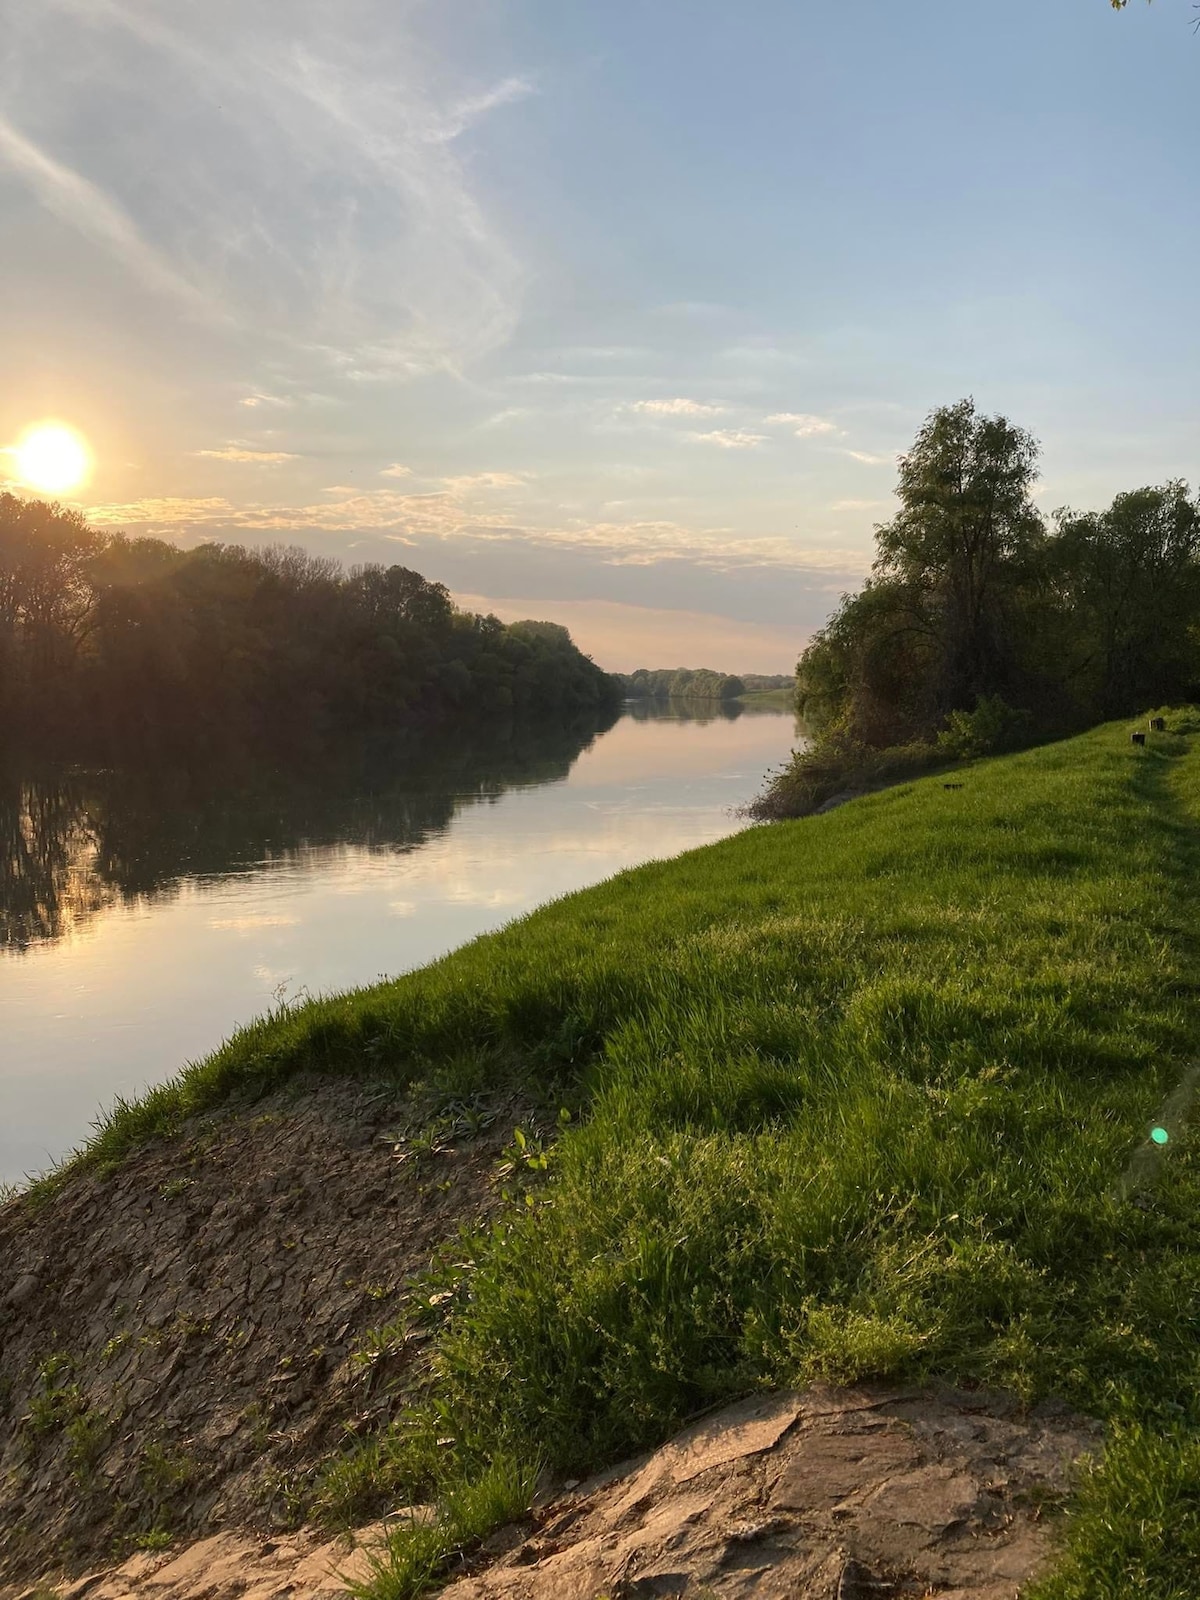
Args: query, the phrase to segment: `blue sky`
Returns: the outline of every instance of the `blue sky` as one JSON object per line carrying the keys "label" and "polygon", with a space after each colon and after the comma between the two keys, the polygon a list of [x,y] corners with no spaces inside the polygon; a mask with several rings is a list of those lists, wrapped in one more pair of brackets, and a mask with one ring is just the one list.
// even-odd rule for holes
{"label": "blue sky", "polygon": [[1191,293],[1199,249],[1200,47],[1185,0],[1112,11],[1106,1],[750,0],[736,8],[703,0],[287,0],[10,0],[0,63],[0,205],[4,231],[0,445],[45,416],[69,422],[92,442],[96,470],[75,498],[101,523],[176,538],[295,543],[352,561],[400,561],[444,582],[468,605],[562,619],[600,662],[788,671],[805,639],[869,567],[873,524],[889,514],[896,460],[930,407],[968,394],[1031,428],[1044,444],[1040,504],[1097,505],[1126,487],[1192,473],[1197,428],[1200,318]]}

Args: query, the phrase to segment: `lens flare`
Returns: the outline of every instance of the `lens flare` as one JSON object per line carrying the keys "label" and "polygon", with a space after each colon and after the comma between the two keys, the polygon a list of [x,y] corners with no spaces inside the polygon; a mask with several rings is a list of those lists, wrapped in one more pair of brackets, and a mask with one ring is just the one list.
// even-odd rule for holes
{"label": "lens flare", "polygon": [[1155,1126],[1150,1133],[1150,1139],[1156,1144],[1160,1146],[1165,1146],[1169,1141],[1169,1135],[1168,1130],[1160,1126]]}
{"label": "lens flare", "polygon": [[58,422],[44,422],[28,429],[10,453],[16,464],[17,475],[22,484],[45,493],[64,493],[80,485],[88,476],[93,461],[86,441],[75,429]]}

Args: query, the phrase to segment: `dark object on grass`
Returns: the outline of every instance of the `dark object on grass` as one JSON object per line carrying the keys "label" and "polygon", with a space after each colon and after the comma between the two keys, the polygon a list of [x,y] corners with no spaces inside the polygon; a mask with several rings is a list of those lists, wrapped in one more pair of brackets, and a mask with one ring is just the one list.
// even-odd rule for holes
{"label": "dark object on grass", "polygon": [[943,788],[947,790],[959,790],[963,788],[963,783],[943,782]]}
{"label": "dark object on grass", "polygon": [[1135,745],[1140,746],[1144,746],[1146,742],[1146,736],[1144,732],[1134,732],[1131,736],[1131,742]]}
{"label": "dark object on grass", "polygon": [[1152,730],[1158,732],[1164,732],[1166,729],[1165,719],[1161,717],[1155,717],[1150,719],[1149,725]]}

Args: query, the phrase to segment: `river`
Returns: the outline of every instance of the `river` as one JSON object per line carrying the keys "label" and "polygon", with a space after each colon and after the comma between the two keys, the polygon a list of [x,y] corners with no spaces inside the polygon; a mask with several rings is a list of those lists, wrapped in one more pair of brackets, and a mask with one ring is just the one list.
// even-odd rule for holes
{"label": "river", "polygon": [[550,900],[636,864],[710,842],[746,825],[736,814],[799,740],[793,717],[777,712],[707,715],[668,707],[622,715],[608,731],[497,738],[488,747],[354,751],[297,772],[64,772],[0,777],[0,1181],[13,1183],[48,1167],[85,1139],[98,1110],[168,1077],[276,1001],[367,984],[414,968]]}

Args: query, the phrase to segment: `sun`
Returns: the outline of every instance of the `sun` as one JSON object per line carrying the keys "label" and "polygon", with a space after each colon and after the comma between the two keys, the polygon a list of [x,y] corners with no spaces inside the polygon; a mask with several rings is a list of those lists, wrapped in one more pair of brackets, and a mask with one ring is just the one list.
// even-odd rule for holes
{"label": "sun", "polygon": [[77,431],[62,423],[47,421],[29,428],[10,452],[16,463],[17,474],[23,484],[46,493],[63,493],[75,488],[87,478],[92,464],[91,452],[85,439]]}

